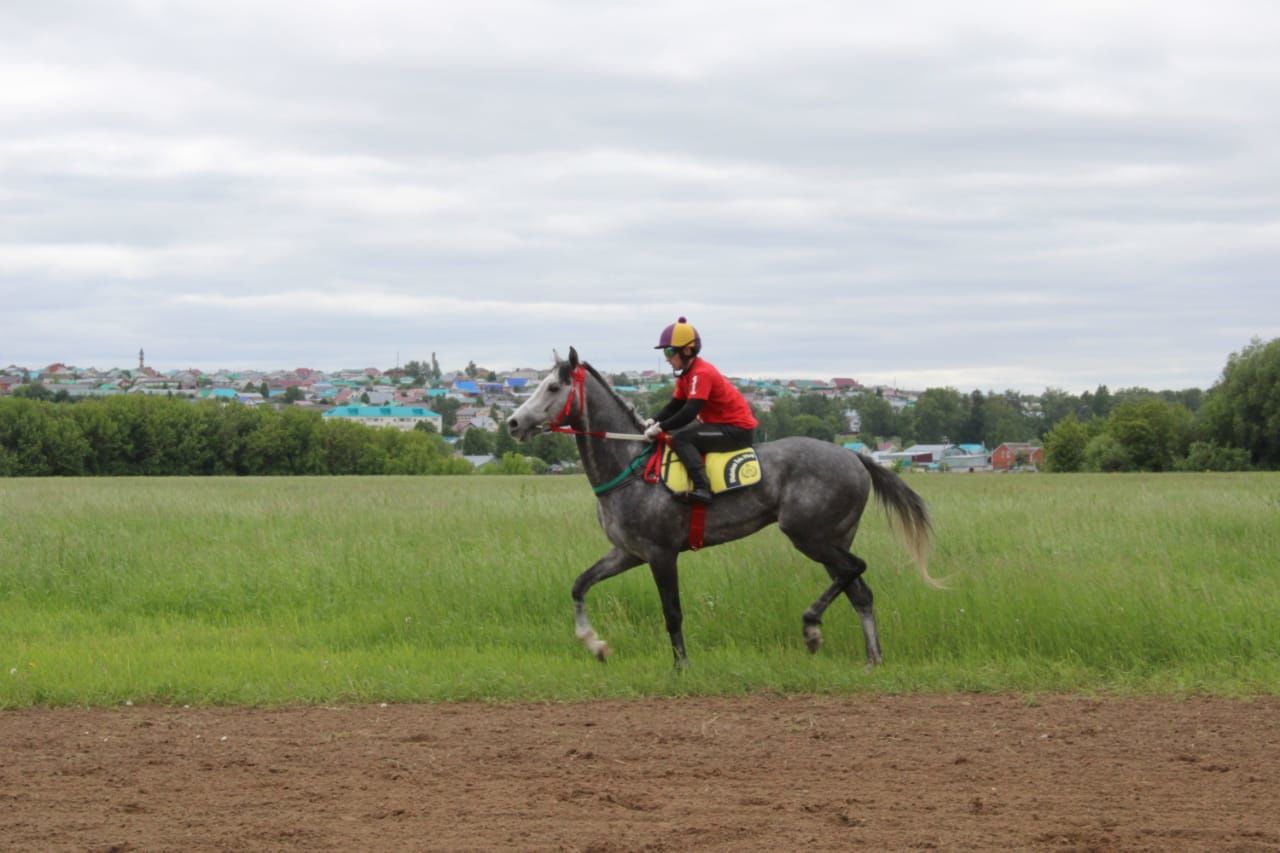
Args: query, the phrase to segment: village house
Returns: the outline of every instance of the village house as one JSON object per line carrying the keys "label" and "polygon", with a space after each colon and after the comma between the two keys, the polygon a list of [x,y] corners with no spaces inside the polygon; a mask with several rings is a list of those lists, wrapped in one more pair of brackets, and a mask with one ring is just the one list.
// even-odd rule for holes
{"label": "village house", "polygon": [[396,428],[402,431],[410,431],[420,423],[428,423],[438,434],[443,432],[442,415],[423,407],[387,406],[338,406],[325,411],[322,416],[327,419],[347,419],[367,426]]}
{"label": "village house", "polygon": [[838,393],[843,394],[856,393],[865,390],[863,386],[855,379],[842,377],[832,378],[830,385],[835,388]]}
{"label": "village house", "polygon": [[878,386],[877,390],[880,396],[888,402],[895,413],[899,413],[905,409],[914,405],[919,397],[919,393],[905,391],[887,386]]}
{"label": "village house", "polygon": [[1005,471],[1024,466],[1038,468],[1044,462],[1043,447],[1030,443],[1009,442],[1000,444],[991,455],[991,467],[996,470]]}
{"label": "village house", "polygon": [[935,471],[968,472],[990,470],[990,460],[985,448],[981,445],[927,444],[916,444],[899,451],[878,451],[874,454],[875,458],[883,464],[893,464],[900,461],[912,465]]}

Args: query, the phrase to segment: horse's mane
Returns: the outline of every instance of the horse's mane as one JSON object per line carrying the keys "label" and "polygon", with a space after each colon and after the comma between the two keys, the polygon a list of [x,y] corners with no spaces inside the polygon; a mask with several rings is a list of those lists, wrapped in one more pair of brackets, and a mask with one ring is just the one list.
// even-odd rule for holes
{"label": "horse's mane", "polygon": [[584,361],[580,362],[587,371],[597,379],[611,397],[626,410],[639,425],[644,419],[640,417],[633,404],[616,392],[612,386],[590,363]]}

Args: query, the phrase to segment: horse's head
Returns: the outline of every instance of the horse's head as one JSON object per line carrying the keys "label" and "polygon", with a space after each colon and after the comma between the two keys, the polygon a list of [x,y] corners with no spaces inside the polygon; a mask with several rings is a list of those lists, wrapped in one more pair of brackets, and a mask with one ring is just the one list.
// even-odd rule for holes
{"label": "horse's head", "polygon": [[570,346],[568,361],[562,360],[556,355],[553,369],[532,394],[513,414],[507,424],[512,436],[519,441],[527,440],[530,436],[548,429],[558,421],[569,406],[570,395],[573,389],[573,373],[580,363],[576,350]]}

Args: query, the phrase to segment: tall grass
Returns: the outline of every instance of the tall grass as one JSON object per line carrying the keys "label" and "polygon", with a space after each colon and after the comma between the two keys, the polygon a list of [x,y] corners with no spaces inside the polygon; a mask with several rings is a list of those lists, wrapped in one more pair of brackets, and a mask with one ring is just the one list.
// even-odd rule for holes
{"label": "tall grass", "polygon": [[682,593],[692,667],[675,674],[656,593],[644,567],[595,587],[587,600],[593,622],[616,652],[606,667],[595,664],[573,637],[569,589],[574,577],[607,550],[590,491],[581,478],[0,479],[0,707],[124,702],[247,703],[461,699],[548,699],[757,691],[1067,690],[1252,694],[1280,692],[1280,478],[1272,474],[1167,475],[913,476],[908,481],[929,501],[938,535],[932,571],[951,578],[950,592],[923,585],[882,515],[870,507],[854,549],[869,562],[887,664],[865,672],[861,632],[851,608],[838,602],[827,612],[824,649],[813,657],[804,650],[799,616],[824,586],[825,575],[771,528],[749,539],[681,557]]}

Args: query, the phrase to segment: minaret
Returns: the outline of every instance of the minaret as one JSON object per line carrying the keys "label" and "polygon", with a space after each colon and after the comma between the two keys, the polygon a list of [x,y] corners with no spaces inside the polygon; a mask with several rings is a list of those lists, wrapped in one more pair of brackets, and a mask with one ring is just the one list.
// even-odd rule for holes
{"label": "minaret", "polygon": [[144,352],[142,348],[140,348],[138,356],[139,356],[139,362],[138,367],[139,371],[144,370]]}

